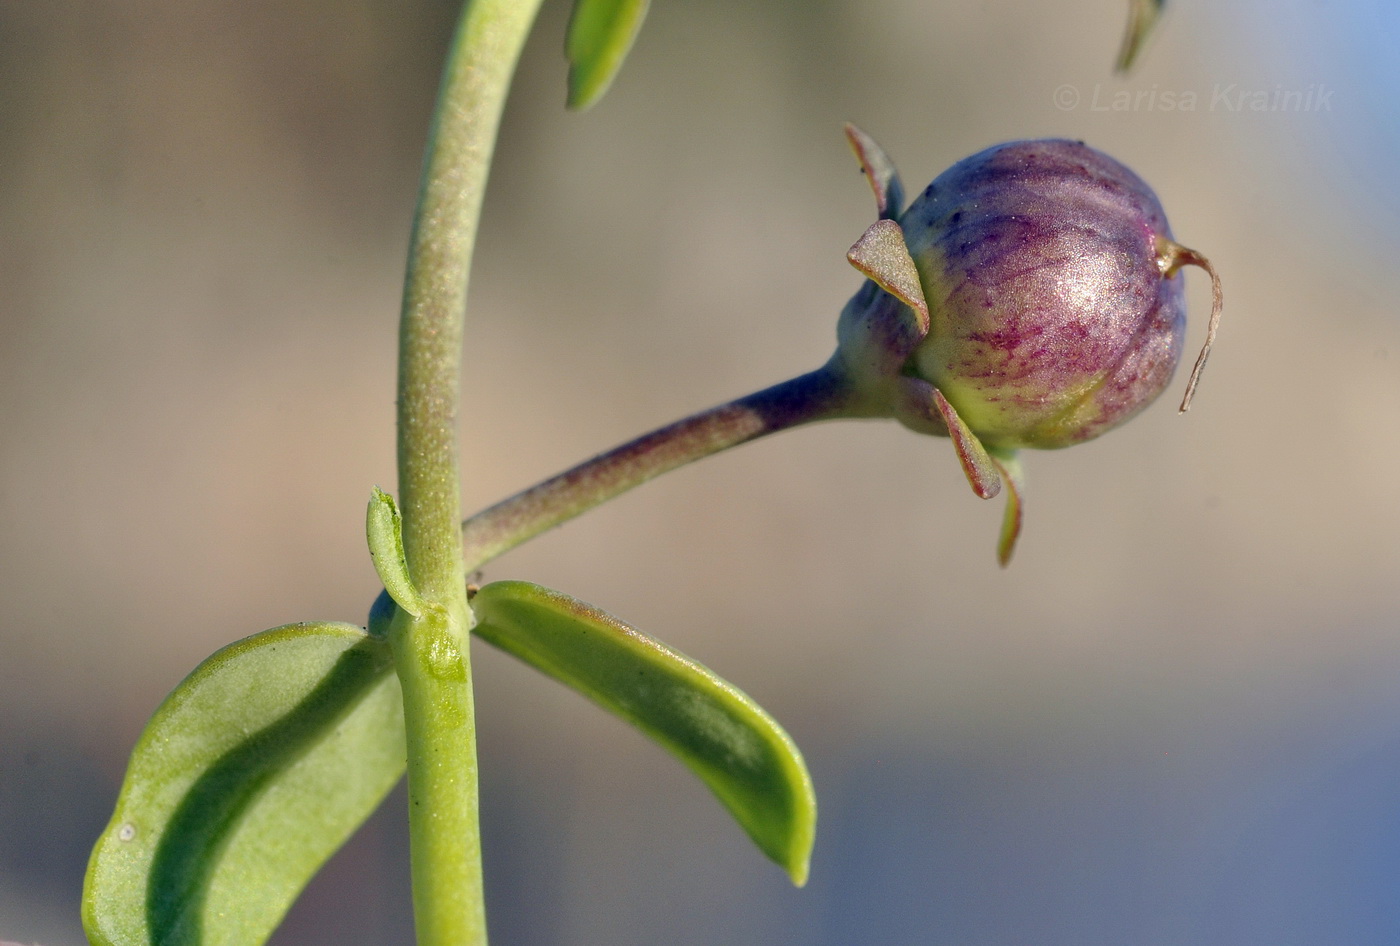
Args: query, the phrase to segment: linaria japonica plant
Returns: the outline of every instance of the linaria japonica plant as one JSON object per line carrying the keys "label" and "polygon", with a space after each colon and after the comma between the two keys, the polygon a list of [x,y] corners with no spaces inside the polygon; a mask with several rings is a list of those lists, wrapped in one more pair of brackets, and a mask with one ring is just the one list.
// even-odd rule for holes
{"label": "linaria japonica plant", "polygon": [[[429,142],[408,264],[400,331],[397,500],[375,487],[365,517],[369,549],[384,590],[371,607],[366,628],[332,621],[289,624],[229,645],[204,661],[158,708],[133,752],[115,812],[90,857],[83,911],[88,937],[99,946],[263,943],[303,887],[407,771],[415,926],[420,946],[485,944],[470,646],[472,635],[504,650],[639,727],[698,774],[762,852],[803,885],[815,835],[815,795],[803,758],[785,731],[748,696],[694,661],[584,602],[522,580],[468,586],[468,576],[510,548],[670,469],[774,432],[826,418],[892,418],[918,432],[948,437],[977,496],[1009,496],[997,555],[1006,565],[1021,529],[1023,488],[1017,450],[1068,446],[1100,435],[1143,409],[1166,388],[1182,352],[1186,318],[1179,268],[1196,264],[1211,273],[1215,301],[1205,344],[1188,381],[1182,409],[1187,408],[1220,319],[1220,282],[1204,256],[1175,242],[1155,194],[1125,166],[1079,142],[1056,140],[1012,142],[982,151],[954,165],[907,205],[895,166],[869,135],[850,125],[846,133],[874,193],[877,219],[850,249],[848,259],[867,279],[838,317],[836,352],[818,369],[650,432],[463,520],[456,429],[467,277],[494,139],[516,61],[539,0],[468,0],[449,55]],[[585,108],[606,91],[643,21],[646,0],[577,0],[568,32],[569,105]],[[1162,4],[1136,1],[1120,65],[1128,65]]]}

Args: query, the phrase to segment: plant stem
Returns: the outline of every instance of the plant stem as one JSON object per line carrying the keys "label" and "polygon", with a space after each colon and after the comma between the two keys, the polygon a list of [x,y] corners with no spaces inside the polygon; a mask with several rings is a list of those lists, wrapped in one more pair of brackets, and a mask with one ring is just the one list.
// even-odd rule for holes
{"label": "plant stem", "polygon": [[400,333],[398,408],[399,505],[403,513],[405,553],[419,592],[429,599],[451,596],[461,588],[459,465],[456,426],[463,329],[469,270],[480,211],[500,116],[516,61],[540,0],[467,0],[446,66],[430,134],[408,261]]}
{"label": "plant stem", "polygon": [[862,408],[861,399],[839,372],[830,365],[730,402],[700,412],[632,440],[523,491],[476,514],[461,524],[467,568],[473,570],[521,543],[663,473],[728,448],[805,423],[842,417],[874,416],[878,412]]}
{"label": "plant stem", "polygon": [[389,635],[403,692],[407,741],[414,912],[419,946],[475,946],[486,943],[479,832],[474,722],[467,637],[469,624],[460,541],[460,470],[456,427],[467,281],[486,181],[500,119],[514,69],[541,0],[468,0],[453,40],[430,133],[409,255],[401,321],[398,399],[398,484],[405,556],[411,578],[426,605],[421,618],[398,612]]}

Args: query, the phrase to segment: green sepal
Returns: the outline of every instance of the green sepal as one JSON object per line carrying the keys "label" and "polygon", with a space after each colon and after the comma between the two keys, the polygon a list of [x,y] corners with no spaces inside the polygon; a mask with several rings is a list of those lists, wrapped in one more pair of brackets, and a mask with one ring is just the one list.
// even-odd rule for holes
{"label": "green sepal", "polygon": [[94,847],[85,881],[82,921],[92,946],[252,946],[266,941],[304,885],[377,806],[402,775],[406,758],[400,693],[387,645],[351,624],[319,623],[288,624],[225,647],[204,661],[158,708],[134,749],[112,820]]}
{"label": "green sepal", "polygon": [[567,106],[572,109],[584,110],[599,100],[611,84],[627,55],[646,16],[650,0],[576,0],[571,15],[566,42],[566,54],[570,63]]}
{"label": "green sepal", "polygon": [[877,212],[880,219],[897,219],[902,210],[904,199],[903,186],[896,167],[888,155],[873,138],[852,123],[846,123],[845,128],[846,137],[858,159],[876,198]]}
{"label": "green sepal", "polygon": [[947,426],[961,465],[972,489],[979,498],[988,499],[995,497],[1001,490],[1002,478],[994,461],[975,433],[970,429],[939,389],[932,387],[932,398],[935,407]]}
{"label": "green sepal", "polygon": [[502,581],[483,586],[472,599],[477,635],[570,687],[634,725],[677,756],[705,782],[763,852],[787,870],[795,885],[805,884],[815,829],[816,803],[811,780],[798,749],[786,732],[749,697],[704,667],[586,603],[528,582]]}
{"label": "green sepal", "polygon": [[991,452],[991,459],[999,472],[1006,489],[1006,504],[997,549],[998,562],[1003,568],[1009,565],[1022,528],[1024,513],[1025,479],[1022,465],[1016,451],[1000,450]]}
{"label": "green sepal", "polygon": [[847,259],[858,270],[909,308],[913,324],[909,326],[910,333],[920,340],[928,334],[931,321],[930,312],[923,291],[916,265],[908,250],[901,226],[892,219],[880,219],[869,227],[848,252]]}
{"label": "green sepal", "polygon": [[1129,0],[1129,18],[1124,37],[1114,69],[1121,73],[1125,73],[1131,69],[1147,38],[1160,17],[1165,7],[1165,0]]}

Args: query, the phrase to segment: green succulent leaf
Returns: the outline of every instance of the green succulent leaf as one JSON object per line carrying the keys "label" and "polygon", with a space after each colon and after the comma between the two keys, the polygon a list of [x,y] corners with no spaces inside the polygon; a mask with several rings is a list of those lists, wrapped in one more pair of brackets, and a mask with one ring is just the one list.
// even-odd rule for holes
{"label": "green succulent leaf", "polygon": [[135,747],[112,820],[92,852],[85,883],[82,921],[93,946],[251,946],[265,941],[308,880],[384,798],[405,769],[401,697],[386,643],[347,623],[304,623],[273,629],[228,646],[204,661],[159,707]]}
{"label": "green succulent leaf", "polygon": [[683,761],[709,786],[761,850],[785,869],[797,885],[805,883],[815,828],[816,805],[811,780],[798,750],[786,732],[749,697],[701,665],[584,602],[527,582],[503,581],[483,586],[472,600],[477,635],[572,688],[636,726]]}
{"label": "green succulent leaf", "polygon": [[581,110],[589,107],[602,97],[620,69],[643,23],[650,0],[576,0],[570,20],[566,42],[566,53],[570,63],[567,107]]}

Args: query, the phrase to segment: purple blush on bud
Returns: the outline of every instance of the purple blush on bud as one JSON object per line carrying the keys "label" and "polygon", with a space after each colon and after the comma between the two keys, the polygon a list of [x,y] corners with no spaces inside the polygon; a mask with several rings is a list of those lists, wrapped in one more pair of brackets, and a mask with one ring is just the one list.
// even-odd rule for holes
{"label": "purple blush on bud", "polygon": [[983,500],[1006,491],[1007,503],[998,545],[998,561],[1007,565],[1021,530],[1024,484],[1017,452],[1022,448],[1059,448],[1094,438],[1137,414],[1163,392],[1180,360],[1185,332],[1185,299],[1177,271],[1188,264],[1201,267],[1211,276],[1213,305],[1205,340],[1186,387],[1180,410],[1187,411],[1217,332],[1222,308],[1221,280],[1206,257],[1174,241],[1159,200],[1129,168],[1079,142],[1055,139],[1011,142],[974,154],[943,173],[901,213],[903,186],[891,160],[869,135],[849,124],[846,134],[875,195],[879,217],[850,249],[846,258],[868,280],[846,305],[837,324],[838,346],[829,368],[858,394],[850,416],[892,416],[915,431],[950,437],[969,484]]}
{"label": "purple blush on bud", "polygon": [[1049,139],[1001,144],[958,162],[934,181],[898,218],[927,300],[931,329],[914,353],[910,368],[939,389],[966,423],[990,449],[1057,448],[1094,438],[1138,413],[1165,389],[1182,354],[1186,308],[1181,281],[1171,278],[1180,265],[1201,261],[1173,241],[1164,212],[1153,191],[1127,167],[1077,141]]}

